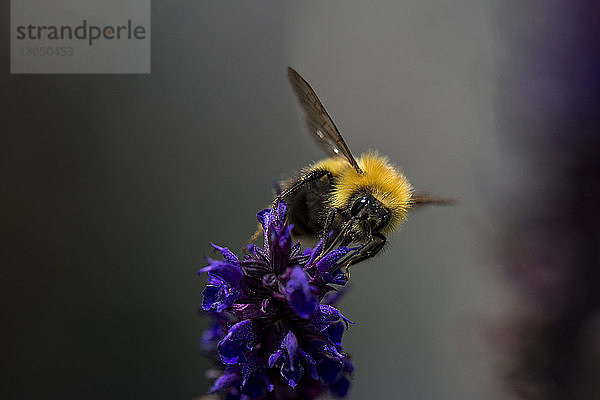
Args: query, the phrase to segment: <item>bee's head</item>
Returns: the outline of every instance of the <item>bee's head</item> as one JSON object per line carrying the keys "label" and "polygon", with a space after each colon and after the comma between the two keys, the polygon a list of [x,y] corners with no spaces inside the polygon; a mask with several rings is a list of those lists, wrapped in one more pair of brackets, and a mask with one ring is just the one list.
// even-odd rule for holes
{"label": "bee's head", "polygon": [[354,198],[350,211],[351,217],[354,220],[361,232],[367,231],[373,233],[380,232],[388,226],[392,217],[391,211],[372,195],[365,193]]}
{"label": "bee's head", "polygon": [[[331,205],[344,210],[349,214],[354,210],[352,217],[358,221],[360,216],[364,218],[360,226],[355,226],[352,230],[356,233],[359,229],[369,230],[373,224],[371,232],[387,233],[396,229],[405,218],[411,205],[412,187],[404,175],[392,166],[385,157],[381,157],[375,153],[366,153],[359,159],[358,163],[364,173],[360,174],[352,168],[348,167],[336,176],[335,187],[333,191]],[[367,214],[369,218],[364,217]]]}

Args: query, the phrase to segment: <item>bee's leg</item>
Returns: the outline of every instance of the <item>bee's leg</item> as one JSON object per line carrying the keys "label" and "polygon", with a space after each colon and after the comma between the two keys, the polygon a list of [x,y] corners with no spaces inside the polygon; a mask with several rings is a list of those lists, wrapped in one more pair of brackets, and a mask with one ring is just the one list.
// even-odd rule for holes
{"label": "bee's leg", "polygon": [[347,278],[349,278],[349,270],[350,266],[375,256],[384,246],[387,239],[382,233],[376,233],[371,236],[369,240],[367,241],[354,251],[350,252],[336,263],[329,271],[333,272],[339,268],[342,267]]}
{"label": "bee's leg", "polygon": [[[351,228],[354,222],[354,218],[352,218],[343,224],[340,230],[331,238],[329,238],[329,242],[328,246],[323,246],[324,252],[328,252],[332,250],[337,247],[347,246],[353,242],[354,237],[351,233]],[[337,209],[338,212],[342,215],[341,210]]]}
{"label": "bee's leg", "polygon": [[310,172],[302,176],[290,187],[281,193],[276,197],[272,203],[272,209],[275,214],[275,218],[278,219],[277,210],[277,204],[301,188],[305,185],[309,183],[320,179],[324,176],[328,176],[331,183],[333,176],[328,170],[319,169]]}
{"label": "bee's leg", "polygon": [[324,225],[319,237],[323,241],[321,251],[319,255],[316,260],[319,260],[322,256],[328,252],[338,243],[343,239],[343,235],[344,231],[343,229],[339,232],[333,232],[333,235],[331,235],[336,215],[342,213],[339,209],[334,207],[329,210],[326,216]]}
{"label": "bee's leg", "polygon": [[299,178],[294,184],[284,191],[277,196],[272,203],[273,210],[276,210],[276,205],[283,200],[298,190],[306,184],[320,179],[324,176],[328,176],[331,183],[333,176],[329,171],[321,169],[317,169],[306,174]]}

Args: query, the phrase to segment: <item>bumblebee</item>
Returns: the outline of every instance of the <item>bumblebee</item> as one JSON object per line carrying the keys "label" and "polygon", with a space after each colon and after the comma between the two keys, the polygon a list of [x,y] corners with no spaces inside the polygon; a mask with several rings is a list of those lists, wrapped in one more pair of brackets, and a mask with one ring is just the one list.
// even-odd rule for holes
{"label": "bumblebee", "polygon": [[288,79],[305,114],[306,123],[311,135],[330,158],[319,161],[303,169],[297,177],[281,183],[281,190],[272,204],[283,201],[288,205],[288,222],[294,225],[293,234],[300,237],[309,237],[315,239],[324,239],[322,255],[338,246],[347,246],[354,242],[360,245],[350,252],[333,267],[332,271],[342,267],[347,274],[350,266],[374,256],[385,246],[386,234],[396,230],[406,218],[409,209],[428,204],[451,204],[448,200],[422,192],[415,192],[406,177],[384,157],[375,152],[368,152],[355,159],[325,108],[307,81],[292,68],[288,67]]}

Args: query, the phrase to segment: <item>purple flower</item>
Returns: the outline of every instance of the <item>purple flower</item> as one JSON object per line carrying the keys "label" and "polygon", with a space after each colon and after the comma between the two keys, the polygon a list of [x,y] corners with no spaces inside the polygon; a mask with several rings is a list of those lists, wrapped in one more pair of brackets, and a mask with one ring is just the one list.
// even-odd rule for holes
{"label": "purple flower", "polygon": [[346,285],[346,277],[336,266],[338,261],[353,249],[341,247],[322,255],[322,241],[313,248],[302,250],[300,244],[292,242],[291,227],[284,223],[287,211],[284,203],[279,203],[276,208],[263,210],[256,215],[264,230],[264,247],[249,245],[249,253],[242,260],[226,248],[213,245],[214,249],[222,255],[223,260],[208,259],[209,265],[198,272],[209,276],[203,294],[202,309],[211,313],[215,322],[205,333],[202,341],[204,348],[214,348],[223,373],[215,380],[210,392],[220,394],[227,399],[314,399],[328,392],[341,398],[348,393],[353,366],[341,346],[342,336],[350,321],[331,305],[337,293],[332,285]]}

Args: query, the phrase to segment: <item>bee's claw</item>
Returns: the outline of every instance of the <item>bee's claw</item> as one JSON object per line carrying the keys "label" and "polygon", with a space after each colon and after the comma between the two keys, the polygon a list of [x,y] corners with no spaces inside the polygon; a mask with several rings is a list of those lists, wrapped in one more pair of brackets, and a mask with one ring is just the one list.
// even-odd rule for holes
{"label": "bee's claw", "polygon": [[320,254],[315,258],[314,262],[315,264],[321,260],[325,254],[325,250],[323,248],[320,252]]}
{"label": "bee's claw", "polygon": [[272,210],[276,221],[279,221],[279,216],[277,210],[277,205],[281,199],[277,198],[272,202],[271,207]]}
{"label": "bee's claw", "polygon": [[350,263],[348,263],[344,268],[344,270],[343,271],[347,282],[348,281],[350,280]]}

